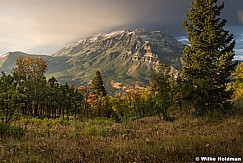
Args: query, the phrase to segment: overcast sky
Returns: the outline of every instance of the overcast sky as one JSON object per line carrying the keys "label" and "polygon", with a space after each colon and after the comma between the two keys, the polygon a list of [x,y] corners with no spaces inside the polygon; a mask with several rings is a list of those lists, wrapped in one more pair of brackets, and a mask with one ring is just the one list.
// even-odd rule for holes
{"label": "overcast sky", "polygon": [[[64,46],[83,37],[100,32],[109,32],[113,30],[126,28],[131,30],[138,27],[150,30],[160,30],[175,37],[179,37],[185,35],[181,22],[191,6],[192,0],[0,0],[0,54],[12,51],[22,51],[27,53],[42,54],[51,54],[57,51]],[[236,49],[238,55],[243,53],[243,0],[225,0],[225,9],[223,10],[222,17],[227,19],[230,31],[236,36],[238,42]]]}

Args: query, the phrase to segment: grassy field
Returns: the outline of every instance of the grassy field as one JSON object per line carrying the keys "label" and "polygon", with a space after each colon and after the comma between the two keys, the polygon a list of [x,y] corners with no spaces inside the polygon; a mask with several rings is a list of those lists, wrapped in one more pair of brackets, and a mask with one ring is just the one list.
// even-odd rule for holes
{"label": "grassy field", "polygon": [[161,121],[156,117],[149,117],[134,121],[129,121],[122,124],[118,124],[111,120],[101,119],[94,119],[83,122],[77,121],[67,121],[59,119],[55,120],[25,119],[20,120],[14,123],[26,129],[24,136],[8,136],[0,139],[0,158],[1,162],[170,162],[193,162],[196,156],[211,156],[215,157],[220,156],[243,157],[243,116],[235,116],[214,122],[205,122],[200,119],[187,117],[188,118],[178,119],[174,122],[165,122]]}

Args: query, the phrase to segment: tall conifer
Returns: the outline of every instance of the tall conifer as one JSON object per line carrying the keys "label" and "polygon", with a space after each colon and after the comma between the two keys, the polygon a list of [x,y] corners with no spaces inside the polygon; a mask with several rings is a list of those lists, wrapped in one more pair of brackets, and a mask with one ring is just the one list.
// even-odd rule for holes
{"label": "tall conifer", "polygon": [[212,110],[224,110],[230,107],[231,105],[229,101],[233,91],[226,91],[227,84],[230,80],[230,76],[236,65],[232,63],[233,58],[235,54],[233,50],[235,42],[233,35],[223,28],[226,24],[227,20],[219,18],[221,12],[224,7],[224,3],[218,5],[218,0],[194,0],[192,7],[187,14],[187,20],[183,21],[183,25],[185,26],[190,44],[189,46],[185,47],[183,57],[185,64],[183,71],[184,79],[186,87],[189,88],[185,94],[189,95],[193,105],[198,114],[202,115]]}
{"label": "tall conifer", "polygon": [[101,116],[102,104],[102,100],[104,100],[104,98],[107,94],[106,89],[105,89],[103,81],[99,71],[97,71],[96,74],[95,78],[92,80],[91,87],[91,93],[95,95],[96,97],[96,102],[98,109],[98,114],[99,118]]}
{"label": "tall conifer", "polygon": [[106,89],[105,89],[103,81],[99,71],[97,71],[96,74],[95,78],[92,80],[91,85],[91,93],[96,95],[99,96],[106,96],[107,94]]}

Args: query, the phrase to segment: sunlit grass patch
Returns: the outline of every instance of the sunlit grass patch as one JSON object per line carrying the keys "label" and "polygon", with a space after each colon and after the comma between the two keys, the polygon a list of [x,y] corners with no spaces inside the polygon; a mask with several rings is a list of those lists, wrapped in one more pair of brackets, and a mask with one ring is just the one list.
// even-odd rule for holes
{"label": "sunlit grass patch", "polygon": [[[5,160],[5,162],[73,162],[140,162],[186,162],[193,161],[196,156],[226,156],[230,155],[239,157],[243,157],[243,121],[241,116],[236,116],[217,122],[206,122],[199,118],[185,118],[172,122],[166,122],[160,121],[158,117],[147,117],[142,119],[131,121],[121,124],[116,123],[112,120],[108,119],[95,119],[81,122],[72,120],[66,124],[58,120],[40,120],[32,119],[33,123],[29,123],[26,127],[25,133],[19,140],[12,137],[7,137],[1,142],[0,151],[0,160]],[[22,120],[15,123],[21,126]]]}

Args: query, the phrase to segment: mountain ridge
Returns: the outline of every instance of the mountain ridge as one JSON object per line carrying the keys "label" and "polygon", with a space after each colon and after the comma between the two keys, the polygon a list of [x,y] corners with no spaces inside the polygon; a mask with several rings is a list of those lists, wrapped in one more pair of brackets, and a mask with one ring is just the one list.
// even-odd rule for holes
{"label": "mountain ridge", "polygon": [[[113,31],[109,33],[99,33],[79,40],[66,46],[50,56],[44,55],[29,55],[33,57],[41,57],[45,59],[48,65],[47,77],[55,76],[61,83],[69,82],[78,85],[87,85],[94,76],[95,72],[99,70],[107,86],[117,82],[127,85],[131,85],[136,82],[142,85],[146,85],[150,79],[149,75],[159,61],[163,62],[177,70],[181,69],[181,56],[185,45],[170,36],[165,35],[159,31],[149,31],[139,28],[132,31],[125,29]],[[14,55],[6,55],[0,58],[0,71],[4,70],[10,72],[10,68],[13,64],[14,59],[17,59],[17,56],[29,56],[27,54],[20,52],[13,52]],[[6,60],[10,60],[11,64],[6,65]]]}

